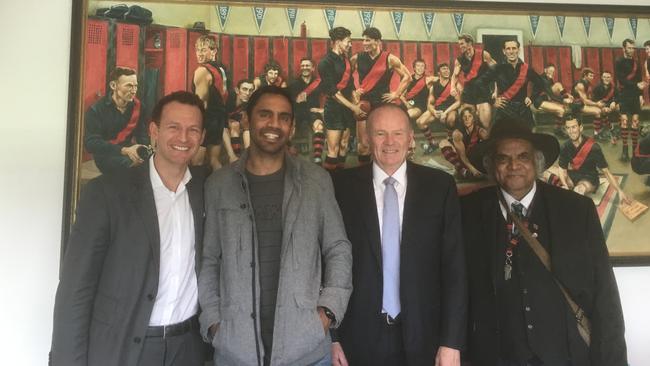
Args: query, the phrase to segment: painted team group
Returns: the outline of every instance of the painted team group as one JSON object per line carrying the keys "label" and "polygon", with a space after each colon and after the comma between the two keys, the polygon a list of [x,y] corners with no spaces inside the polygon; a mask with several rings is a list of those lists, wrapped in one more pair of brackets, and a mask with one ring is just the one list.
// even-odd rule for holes
{"label": "painted team group", "polygon": [[[208,35],[196,40],[197,66],[191,91],[176,91],[159,100],[149,118],[137,97],[138,79],[135,70],[118,67],[110,74],[110,93],[89,108],[85,117],[85,145],[102,174],[84,186],[64,256],[56,298],[50,364],[55,365],[202,365],[212,358],[214,365],[366,365],[607,366],[627,365],[623,314],[603,232],[592,199],[583,196],[598,189],[601,172],[624,201],[630,201],[610,171],[598,142],[622,144],[621,161],[630,161],[629,136],[632,142],[631,168],[639,174],[650,174],[650,137],[639,140],[641,96],[650,78],[648,63],[638,64],[633,40],[626,39],[613,71],[602,71],[600,84],[591,88],[594,72],[586,67],[570,91],[554,80],[555,65],[546,65],[541,76],[519,58],[520,42],[508,39],[503,45],[504,63],[498,63],[468,35],[458,37],[460,53],[453,64],[436,64],[435,75],[428,75],[425,60],[413,61],[413,75],[398,57],[382,49],[381,31],[373,27],[363,30],[363,51],[350,56],[351,32],[342,26],[330,29],[330,48],[322,60],[301,59],[299,76],[286,83],[277,64],[270,62],[258,78],[237,80],[232,91],[225,67],[217,61],[217,43]],[[424,155],[439,151],[454,166],[459,179],[487,178],[496,183],[459,198],[453,175],[412,162],[416,129],[422,133]],[[310,159],[299,157],[291,138],[301,126],[311,131],[313,151]],[[561,147],[555,136],[534,131],[534,112],[556,118],[556,134],[569,138]],[[448,138],[435,140],[431,124],[442,123]],[[594,136],[585,134],[582,116],[593,117]],[[344,170],[349,151],[355,150],[359,164]],[[396,73],[399,83],[391,90],[391,80]]]}

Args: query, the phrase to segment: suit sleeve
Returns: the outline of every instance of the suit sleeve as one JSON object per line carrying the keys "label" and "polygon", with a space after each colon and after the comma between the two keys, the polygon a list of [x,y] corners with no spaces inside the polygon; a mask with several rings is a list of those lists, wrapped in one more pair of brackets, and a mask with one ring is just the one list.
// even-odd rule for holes
{"label": "suit sleeve", "polygon": [[467,280],[465,254],[462,236],[460,207],[455,183],[450,177],[444,205],[444,232],[442,238],[441,279],[442,296],[441,303],[441,330],[440,345],[460,350],[465,346],[467,314]]}
{"label": "suit sleeve", "polygon": [[338,327],[342,322],[352,290],[352,250],[351,245],[347,237],[341,213],[336,201],[332,181],[328,174],[323,172],[322,186],[323,190],[319,197],[322,210],[322,233],[321,248],[323,263],[323,276],[322,289],[317,305],[330,309],[334,314],[337,321],[333,326]]}
{"label": "suit sleeve", "polygon": [[90,322],[100,276],[106,252],[110,242],[110,218],[108,212],[108,204],[100,181],[94,180],[87,184],[81,196],[76,216],[77,220],[73,226],[64,256],[59,285],[57,290],[55,302],[51,357],[51,365],[56,366],[78,366],[87,365],[87,358]]}
{"label": "suit sleeve", "polygon": [[609,259],[608,251],[595,207],[591,201],[586,202],[588,215],[587,232],[594,271],[595,290],[590,321],[592,326],[590,351],[591,365],[596,366],[627,366],[627,354],[624,333],[624,320],[617,285]]}
{"label": "suit sleeve", "polygon": [[198,280],[199,303],[201,308],[200,318],[201,334],[206,341],[210,342],[210,338],[209,329],[211,325],[221,322],[220,307],[221,300],[219,286],[222,248],[221,243],[221,238],[218,234],[218,214],[216,204],[218,202],[217,191],[214,186],[214,179],[209,179],[206,185],[205,194],[206,217],[204,229],[203,251],[202,264]]}

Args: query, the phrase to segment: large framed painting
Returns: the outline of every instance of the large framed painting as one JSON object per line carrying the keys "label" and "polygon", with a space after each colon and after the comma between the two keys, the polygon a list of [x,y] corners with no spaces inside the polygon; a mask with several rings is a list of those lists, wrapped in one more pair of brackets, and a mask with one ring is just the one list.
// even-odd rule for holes
{"label": "large framed painting", "polygon": [[[63,240],[67,239],[80,191],[88,181],[113,169],[126,169],[152,154],[146,127],[154,104],[164,95],[177,90],[193,90],[195,70],[206,61],[200,48],[210,47],[225,82],[222,86],[231,108],[238,108],[253,88],[266,83],[291,86],[294,81],[317,79],[317,66],[330,47],[329,30],[343,26],[351,32],[350,56],[364,50],[363,31],[373,26],[381,33],[380,49],[398,57],[412,79],[406,84],[396,71],[388,82],[391,92],[404,92],[393,101],[404,106],[411,117],[417,139],[410,158],[415,162],[443,170],[456,178],[461,195],[491,183],[476,171],[463,153],[488,131],[500,102],[494,86],[486,84],[486,101],[471,103],[461,95],[472,78],[477,54],[490,64],[507,62],[512,53],[548,82],[547,88],[523,84],[528,97],[523,103],[536,131],[557,135],[561,146],[570,140],[561,117],[571,113],[582,123],[584,139],[598,143],[607,165],[589,171],[590,188],[585,192],[595,203],[613,260],[618,265],[650,264],[649,215],[642,207],[650,205],[650,177],[636,173],[626,156],[632,157],[638,144],[650,144],[650,102],[647,85],[642,83],[640,120],[622,123],[616,103],[617,88],[623,76],[615,69],[618,58],[632,59],[646,84],[650,78],[647,68],[650,46],[650,7],[499,3],[454,1],[309,1],[283,2],[174,0],[152,1],[117,1],[79,0],[74,2],[66,183]],[[321,165],[328,149],[318,121],[323,99],[316,87],[307,119],[298,121],[289,151]],[[225,124],[222,150],[209,163],[216,168],[237,159],[239,152],[247,146],[246,132],[241,123]],[[358,164],[359,142],[354,126],[346,135],[347,153],[339,160],[346,168]],[[624,211],[621,203],[632,199],[639,204],[636,212]],[[355,86],[368,85],[353,71]],[[548,171],[543,179],[564,183]],[[569,160],[568,169],[580,168],[577,160]],[[196,164],[205,163],[204,158],[197,158]]]}

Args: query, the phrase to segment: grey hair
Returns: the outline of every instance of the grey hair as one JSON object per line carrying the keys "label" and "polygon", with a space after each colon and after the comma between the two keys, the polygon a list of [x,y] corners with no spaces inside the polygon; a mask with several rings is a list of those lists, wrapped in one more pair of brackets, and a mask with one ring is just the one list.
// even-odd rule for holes
{"label": "grey hair", "polygon": [[[495,175],[494,156],[495,154],[493,150],[492,152],[483,156],[482,162],[487,174],[489,181],[493,183],[496,182]],[[536,176],[541,179],[545,170],[546,162],[545,157],[542,151],[534,149],[534,164]]]}

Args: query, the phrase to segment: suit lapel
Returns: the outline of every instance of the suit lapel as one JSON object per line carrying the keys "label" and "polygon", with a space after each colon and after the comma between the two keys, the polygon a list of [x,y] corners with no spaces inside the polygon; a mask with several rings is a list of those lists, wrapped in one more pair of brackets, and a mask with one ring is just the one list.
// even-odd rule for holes
{"label": "suit lapel", "polygon": [[485,233],[486,237],[485,243],[490,246],[485,252],[492,256],[490,271],[492,275],[492,282],[495,289],[496,287],[497,277],[499,275],[503,257],[502,252],[497,248],[504,243],[499,243],[499,240],[497,232],[498,226],[500,222],[499,215],[502,215],[499,206],[495,186],[487,191],[485,196],[482,201],[481,225],[483,226],[483,230],[481,232]]}
{"label": "suit lapel", "polygon": [[202,255],[203,225],[205,214],[204,208],[203,185],[204,177],[203,172],[199,172],[197,168],[196,170],[191,170],[192,178],[188,183],[186,187],[187,188],[190,205],[193,213],[193,217],[195,233],[195,266],[197,274],[198,275],[200,268],[200,259]]}
{"label": "suit lapel", "polygon": [[381,271],[382,266],[381,247],[381,240],[377,209],[372,173],[372,164],[368,164],[359,169],[359,177],[361,190],[360,195],[360,205],[366,228],[366,231],[371,251],[377,262],[378,267]]}
{"label": "suit lapel", "polygon": [[149,175],[149,163],[147,163],[132,169],[132,175],[133,191],[131,197],[137,212],[143,222],[144,230],[147,235],[154,263],[157,271],[159,270],[160,260],[160,237],[157,213],[153,192]]}

